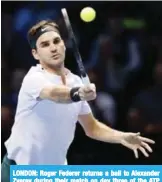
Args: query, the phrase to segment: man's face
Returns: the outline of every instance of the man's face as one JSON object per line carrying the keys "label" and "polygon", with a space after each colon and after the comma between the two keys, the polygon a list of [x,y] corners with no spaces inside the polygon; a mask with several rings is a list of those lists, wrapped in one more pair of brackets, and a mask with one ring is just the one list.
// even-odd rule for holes
{"label": "man's face", "polygon": [[43,34],[37,39],[36,46],[36,51],[34,48],[32,51],[34,58],[40,61],[40,63],[41,63],[47,66],[54,68],[59,68],[64,64],[65,54],[65,46],[63,41],[58,32],[50,31]]}

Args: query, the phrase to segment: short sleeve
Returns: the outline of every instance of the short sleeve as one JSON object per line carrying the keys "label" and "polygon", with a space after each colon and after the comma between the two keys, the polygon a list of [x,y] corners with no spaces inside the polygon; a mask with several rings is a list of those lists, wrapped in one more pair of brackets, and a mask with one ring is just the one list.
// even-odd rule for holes
{"label": "short sleeve", "polygon": [[38,75],[34,75],[28,76],[28,77],[24,79],[22,86],[24,92],[28,95],[35,99],[38,99],[40,95],[40,93],[42,90],[44,88],[48,86],[53,86],[53,84],[41,75],[37,74]]}
{"label": "short sleeve", "polygon": [[83,115],[88,114],[92,112],[90,107],[87,101],[82,101],[81,109],[79,113],[79,115]]}

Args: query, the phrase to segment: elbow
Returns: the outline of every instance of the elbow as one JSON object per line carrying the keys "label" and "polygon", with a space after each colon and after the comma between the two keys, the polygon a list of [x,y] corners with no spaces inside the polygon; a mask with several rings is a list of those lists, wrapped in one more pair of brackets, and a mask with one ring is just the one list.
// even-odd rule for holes
{"label": "elbow", "polygon": [[87,137],[92,138],[93,138],[93,132],[87,131],[85,133]]}
{"label": "elbow", "polygon": [[90,138],[95,139],[97,135],[97,130],[95,125],[92,126],[92,127],[85,131],[86,136],[88,136]]}

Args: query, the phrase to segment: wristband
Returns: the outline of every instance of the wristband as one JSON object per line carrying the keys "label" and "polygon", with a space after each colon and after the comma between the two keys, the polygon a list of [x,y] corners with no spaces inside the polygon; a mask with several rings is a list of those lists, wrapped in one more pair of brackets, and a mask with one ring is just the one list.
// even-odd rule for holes
{"label": "wristband", "polygon": [[78,91],[80,87],[75,87],[71,89],[70,92],[70,96],[72,101],[76,102],[81,101],[81,99],[79,95]]}

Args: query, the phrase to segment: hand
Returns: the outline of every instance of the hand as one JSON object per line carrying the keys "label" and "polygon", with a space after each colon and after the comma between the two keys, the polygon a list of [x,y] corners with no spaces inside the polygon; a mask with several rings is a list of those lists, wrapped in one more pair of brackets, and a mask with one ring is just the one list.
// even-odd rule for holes
{"label": "hand", "polygon": [[148,152],[152,152],[152,151],[151,147],[146,143],[154,144],[156,142],[148,138],[142,137],[141,138],[140,133],[124,133],[121,140],[121,144],[130,149],[134,151],[134,154],[137,159],[138,157],[138,149],[143,153],[145,157],[149,157],[149,156]]}
{"label": "hand", "polygon": [[89,100],[94,100],[96,97],[96,88],[94,84],[87,84],[89,85],[85,85],[81,87],[80,88],[78,91],[79,95],[81,99],[82,100],[91,101]]}

